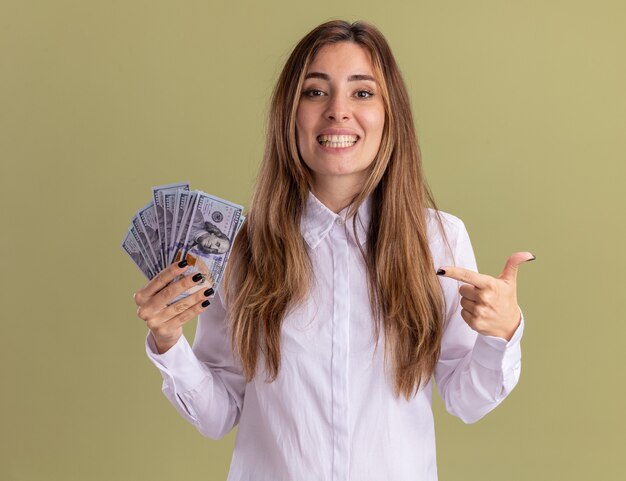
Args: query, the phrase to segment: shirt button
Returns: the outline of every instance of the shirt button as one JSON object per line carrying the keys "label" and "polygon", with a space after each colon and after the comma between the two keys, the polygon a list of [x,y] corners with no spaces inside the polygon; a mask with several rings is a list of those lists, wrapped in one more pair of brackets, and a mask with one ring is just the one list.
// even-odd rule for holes
{"label": "shirt button", "polygon": [[343,218],[337,218],[335,222],[336,222],[336,224],[340,226],[344,225],[344,222]]}

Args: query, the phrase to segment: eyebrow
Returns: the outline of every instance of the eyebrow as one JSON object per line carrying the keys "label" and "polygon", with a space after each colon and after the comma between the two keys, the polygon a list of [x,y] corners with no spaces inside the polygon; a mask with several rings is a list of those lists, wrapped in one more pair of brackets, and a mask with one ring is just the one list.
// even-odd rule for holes
{"label": "eyebrow", "polygon": [[[376,82],[375,78],[369,75],[365,74],[355,74],[348,77],[348,81],[354,81],[367,80],[371,81]],[[305,77],[305,79],[313,78],[317,78],[325,80],[330,81],[330,76],[324,73],[318,72],[309,72]]]}

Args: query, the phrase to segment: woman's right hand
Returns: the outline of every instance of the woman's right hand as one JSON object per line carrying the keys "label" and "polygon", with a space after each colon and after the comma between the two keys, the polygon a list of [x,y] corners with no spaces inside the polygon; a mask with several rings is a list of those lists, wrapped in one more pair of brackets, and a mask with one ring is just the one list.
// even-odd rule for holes
{"label": "woman's right hand", "polygon": [[159,354],[166,352],[176,343],[183,333],[183,325],[208,307],[210,303],[207,298],[214,292],[210,284],[207,289],[201,289],[187,297],[170,304],[177,296],[202,282],[204,278],[201,274],[183,276],[174,282],[170,282],[189,268],[185,260],[171,265],[164,269],[141,289],[134,293],[133,298],[138,307],[137,316],[145,321],[154,338]]}

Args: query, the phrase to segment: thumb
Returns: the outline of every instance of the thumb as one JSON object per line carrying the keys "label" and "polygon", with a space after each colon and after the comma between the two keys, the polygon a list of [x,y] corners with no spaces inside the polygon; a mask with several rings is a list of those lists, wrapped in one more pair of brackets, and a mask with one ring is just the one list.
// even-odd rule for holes
{"label": "thumb", "polygon": [[509,257],[501,274],[499,277],[499,279],[510,281],[515,283],[517,278],[517,274],[520,264],[537,259],[532,253],[528,252],[516,252]]}

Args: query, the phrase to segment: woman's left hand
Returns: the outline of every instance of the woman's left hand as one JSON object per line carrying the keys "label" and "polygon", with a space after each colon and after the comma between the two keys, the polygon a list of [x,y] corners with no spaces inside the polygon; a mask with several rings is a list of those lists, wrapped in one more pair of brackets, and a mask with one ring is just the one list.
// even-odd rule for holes
{"label": "woman's left hand", "polygon": [[465,283],[459,289],[461,296],[461,316],[472,329],[484,335],[499,337],[509,341],[515,332],[521,321],[521,314],[517,302],[516,284],[519,265],[524,262],[534,260],[535,256],[529,252],[516,252],[509,257],[500,276],[496,278],[457,267],[443,267],[437,271],[438,275],[455,279]]}

